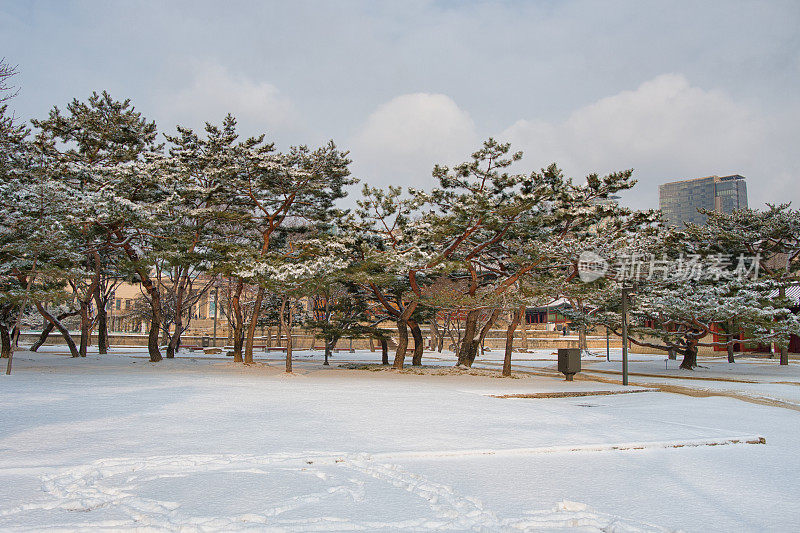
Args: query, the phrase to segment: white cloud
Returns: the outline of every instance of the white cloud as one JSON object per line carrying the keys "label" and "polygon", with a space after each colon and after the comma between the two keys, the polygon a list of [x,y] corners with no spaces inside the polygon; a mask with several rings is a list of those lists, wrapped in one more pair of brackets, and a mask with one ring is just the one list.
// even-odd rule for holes
{"label": "white cloud", "polygon": [[500,137],[511,141],[515,148],[524,149],[527,163],[539,166],[555,161],[570,175],[581,176],[593,171],[604,173],[633,167],[640,185],[625,197],[627,203],[635,207],[657,207],[657,185],[666,181],[716,174],[740,173],[748,177],[750,204],[754,206],[771,199],[766,194],[784,187],[792,162],[784,159],[781,147],[796,125],[780,120],[771,120],[756,110],[720,91],[696,88],[681,74],[664,74],[642,84],[635,90],[622,92],[573,111],[565,121],[558,123],[520,120],[504,131]]}
{"label": "white cloud", "polygon": [[230,112],[237,118],[241,133],[249,135],[268,133],[268,140],[273,138],[276,130],[296,130],[298,118],[292,101],[281,94],[277,87],[269,83],[256,81],[244,76],[233,74],[224,67],[214,63],[197,63],[189,77],[190,83],[167,100],[163,114],[172,117],[180,124],[201,128],[204,120],[217,124]]}
{"label": "white cloud", "polygon": [[374,185],[394,185],[428,187],[432,184],[431,171],[435,163],[450,164],[464,160],[476,149],[478,139],[473,119],[448,96],[440,94],[416,93],[399,96],[380,106],[369,116],[351,143],[354,174],[364,182]]}

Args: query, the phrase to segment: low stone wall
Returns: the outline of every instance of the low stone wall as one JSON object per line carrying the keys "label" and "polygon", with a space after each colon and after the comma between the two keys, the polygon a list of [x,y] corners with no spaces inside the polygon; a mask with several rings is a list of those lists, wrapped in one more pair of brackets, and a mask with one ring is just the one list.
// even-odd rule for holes
{"label": "low stone wall", "polygon": [[[528,349],[545,349],[572,348],[578,347],[578,338],[574,335],[567,336],[553,335],[549,332],[532,331],[528,333],[527,344]],[[147,336],[142,334],[125,334],[113,333],[108,336],[111,346],[147,346]],[[295,350],[305,350],[322,347],[324,342],[309,333],[301,331],[293,336],[293,346]],[[500,330],[491,331],[485,342],[485,346],[492,350],[504,350],[506,341],[505,332]],[[370,349],[370,339],[341,339],[337,345],[337,349]],[[29,347],[38,339],[40,333],[25,331],[20,335],[20,346]],[[606,346],[606,338],[589,336],[587,340],[589,350],[604,350]],[[202,346],[204,336],[191,335],[182,337],[182,347]],[[270,339],[257,336],[254,344],[260,348],[265,345],[278,346],[275,336]],[[46,345],[65,345],[64,338],[54,332],[48,338]],[[229,344],[228,337],[217,337],[216,343],[209,337],[209,345],[222,347]],[[515,349],[519,350],[522,345],[522,338],[518,330],[515,339]],[[620,340],[612,336],[610,340],[611,348],[621,348]],[[395,332],[389,345],[394,349],[397,336]],[[430,333],[423,331],[423,337],[427,346]],[[448,337],[443,345],[446,350],[451,342]],[[96,335],[93,335],[91,343],[96,346],[97,340]],[[72,336],[78,343],[79,335],[76,331]],[[413,338],[409,338],[409,348],[413,348]],[[374,342],[374,347],[379,348],[379,342]],[[279,345],[286,344],[284,337]]]}
{"label": "low stone wall", "polygon": [[[527,344],[528,350],[556,350],[560,348],[578,348],[578,339],[576,335],[564,336],[556,332],[537,330],[528,330]],[[112,346],[147,346],[147,335],[142,334],[113,333],[108,336]],[[314,348],[322,348],[323,342],[309,333],[301,331],[293,336],[293,346],[295,350],[308,350]],[[492,330],[485,341],[486,348],[496,351],[505,349],[505,330]],[[337,345],[338,350],[353,348],[359,350],[370,349],[370,339],[356,339],[352,341],[343,338]],[[591,336],[587,337],[587,346],[590,351],[603,352],[606,348],[606,336]],[[39,332],[23,331],[20,336],[20,346],[26,348],[32,345],[39,337]],[[202,346],[203,336],[199,335],[182,336],[182,347]],[[630,349],[634,352],[667,355],[666,351],[631,344]],[[714,351],[713,347],[700,346],[698,351],[699,355],[725,357],[725,351]],[[255,345],[257,350],[266,345],[277,346],[274,335],[269,341],[266,337],[256,337]],[[52,333],[45,344],[50,345],[65,345],[64,339],[58,333]],[[209,338],[211,346],[223,347],[229,344],[227,337],[217,337],[216,344]],[[613,335],[610,338],[610,348],[621,349],[621,339]],[[518,329],[514,344],[515,350],[520,350],[522,346],[522,337]],[[390,352],[396,347],[395,341],[397,337],[396,332],[390,341]],[[423,337],[427,346],[430,337],[428,331],[423,330]],[[443,349],[447,350],[452,340],[446,337]],[[72,332],[76,343],[79,339],[79,332]],[[409,337],[409,348],[413,348],[413,338]],[[97,339],[93,334],[92,345],[96,345]],[[374,342],[375,349],[379,349],[379,342]],[[285,345],[285,336],[280,344]],[[653,343],[659,343],[654,338]]]}

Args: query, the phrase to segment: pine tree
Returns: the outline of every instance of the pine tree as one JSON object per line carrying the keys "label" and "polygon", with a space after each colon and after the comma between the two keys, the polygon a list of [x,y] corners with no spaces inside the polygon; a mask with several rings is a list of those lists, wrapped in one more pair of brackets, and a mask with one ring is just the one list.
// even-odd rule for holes
{"label": "pine tree", "polygon": [[[552,276],[552,261],[558,258],[564,241],[572,236],[584,233],[610,215],[607,208],[594,202],[634,185],[630,170],[610,174],[601,178],[594,174],[588,176],[585,184],[578,185],[567,179],[555,165],[531,174],[512,174],[507,170],[523,157],[521,151],[510,155],[510,146],[488,139],[481,150],[472,155],[472,161],[450,168],[437,166],[433,173],[440,185],[430,193],[417,193],[418,202],[427,210],[422,219],[430,229],[427,234],[434,251],[427,268],[449,264],[450,277],[464,287],[449,308],[466,314],[464,332],[458,350],[458,365],[471,366],[484,339],[510,299],[505,296],[522,280],[541,285],[541,277]],[[436,307],[447,307],[447,303],[438,301]]]}
{"label": "pine tree", "polygon": [[[235,325],[234,354],[235,360],[241,360],[242,345],[236,341],[244,336],[244,363],[252,362],[253,341],[267,287],[274,281],[273,248],[280,243],[273,241],[279,231],[291,223],[297,227],[325,225],[336,215],[335,201],[346,195],[345,186],[354,182],[349,176],[347,153],[339,150],[333,142],[314,151],[304,146],[294,147],[284,154],[276,153],[271,145],[264,145],[263,136],[238,143],[236,147],[234,165],[236,177],[234,189],[249,210],[250,216],[240,224],[240,233],[229,253],[228,264],[224,269],[238,280],[232,302]],[[247,282],[258,286],[251,317],[243,336],[245,321],[239,296]],[[286,256],[283,252],[278,252],[277,258]],[[275,292],[292,292],[288,289]]]}
{"label": "pine tree", "polygon": [[191,311],[214,282],[213,267],[223,259],[220,250],[224,248],[230,232],[240,220],[246,220],[249,214],[233,191],[236,175],[236,122],[229,114],[220,127],[206,124],[204,138],[187,128],[178,127],[176,136],[166,136],[169,143],[167,155],[159,160],[158,173],[167,196],[160,207],[162,218],[171,222],[163,226],[155,243],[154,252],[159,281],[158,286],[166,313],[161,327],[168,339],[167,358],[172,358],[180,345],[182,333],[190,326]]}
{"label": "pine tree", "polygon": [[[144,152],[156,149],[156,126],[142,117],[128,100],[116,101],[106,91],[101,94],[94,93],[84,102],[74,99],[67,107],[66,114],[54,106],[46,119],[31,121],[38,130],[44,156],[50,159],[51,176],[71,191],[81,205],[76,205],[69,218],[69,228],[84,257],[69,281],[80,307],[81,327],[80,354],[85,357],[89,345],[93,302],[103,302],[102,286],[109,284],[103,279],[111,270],[106,263],[111,235],[119,229],[118,206],[128,200],[126,191],[113,188],[113,168],[139,160]],[[93,312],[103,316],[107,308],[103,305],[95,308]],[[102,332],[101,337],[107,339],[107,332]],[[107,350],[107,346],[101,346],[101,353]]]}
{"label": "pine tree", "polygon": [[[628,317],[630,341],[636,345],[684,354],[681,368],[692,369],[698,366],[697,357],[699,347],[728,346],[734,338],[721,330],[720,325],[734,323],[739,324],[751,343],[776,342],[798,332],[800,321],[787,309],[782,307],[770,296],[777,286],[774,280],[755,276],[755,258],[741,257],[735,268],[719,267],[721,257],[716,250],[717,244],[693,237],[691,227],[688,232],[665,228],[660,228],[649,234],[639,233],[631,239],[626,249],[618,251],[625,254],[624,269],[630,275],[620,281],[634,285],[635,291]],[[606,293],[606,301],[597,301],[597,312],[586,320],[606,326],[617,335],[621,335],[620,293],[617,287]],[[714,335],[721,336],[723,340],[714,340]]]}
{"label": "pine tree", "polygon": [[[796,282],[800,266],[800,211],[791,209],[789,204],[768,205],[766,210],[741,209],[731,213],[704,212],[708,218],[705,226],[690,225],[686,230],[689,238],[697,242],[706,254],[713,254],[725,261],[734,260],[742,254],[759,258],[760,277],[773,281],[777,288],[772,304],[787,310],[797,306],[797,302],[790,302],[785,297],[787,287]],[[741,328],[749,326],[742,318],[733,317],[731,321],[720,324],[720,334],[728,337],[729,357],[732,363],[733,344]],[[780,353],[780,365],[788,365],[788,335],[776,338]],[[777,329],[784,328],[779,324]]]}
{"label": "pine tree", "polygon": [[[398,334],[398,339],[394,362],[395,369],[403,369],[409,342],[409,328],[415,341],[412,363],[420,366],[424,347],[419,323],[422,318],[419,307],[424,287],[432,278],[427,270],[431,259],[428,245],[424,242],[429,228],[421,219],[419,211],[420,201],[412,196],[404,196],[402,188],[390,186],[387,191],[365,185],[355,213],[347,221],[345,226],[354,239],[353,260],[358,266],[352,273],[351,278],[361,286],[365,297],[372,302],[373,314],[384,315],[396,323]],[[377,335],[383,348],[386,342],[383,335]],[[428,270],[433,272],[442,268]]]}
{"label": "pine tree", "polygon": [[[75,200],[61,184],[52,178],[47,158],[43,157],[40,142],[29,139],[27,129],[15,124],[6,107],[0,109],[0,195],[4,200],[0,207],[0,316],[3,320],[0,329],[3,339],[9,341],[3,352],[11,358],[12,347],[9,333],[18,332],[22,317],[27,311],[27,304],[32,303],[48,318],[43,302],[56,302],[64,299],[63,286],[63,273],[70,270],[80,256],[74,253],[72,240],[65,227]],[[67,331],[58,321],[54,324],[61,329],[73,354],[77,357],[78,353]]]}

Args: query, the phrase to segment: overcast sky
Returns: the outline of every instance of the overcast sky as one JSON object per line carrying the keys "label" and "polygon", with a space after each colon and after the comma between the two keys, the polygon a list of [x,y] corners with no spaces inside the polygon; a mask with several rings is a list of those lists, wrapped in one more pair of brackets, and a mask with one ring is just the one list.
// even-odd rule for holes
{"label": "overcast sky", "polygon": [[432,164],[462,162],[489,136],[508,141],[526,154],[519,171],[536,169],[555,161],[572,177],[633,168],[639,184],[623,201],[636,208],[658,207],[657,184],[675,179],[737,173],[747,176],[750,205],[788,201],[800,208],[800,2],[531,1],[481,2],[395,0],[391,2],[198,2],[143,1],[49,2],[0,0],[0,55],[19,67],[19,96],[10,103],[20,118],[44,117],[50,107],[106,89],[116,98],[128,98],[163,131],[172,132],[176,124],[199,127],[233,112],[245,134],[264,133],[282,149],[292,144],[318,145],[330,139],[351,152],[353,174],[369,184],[430,187]]}

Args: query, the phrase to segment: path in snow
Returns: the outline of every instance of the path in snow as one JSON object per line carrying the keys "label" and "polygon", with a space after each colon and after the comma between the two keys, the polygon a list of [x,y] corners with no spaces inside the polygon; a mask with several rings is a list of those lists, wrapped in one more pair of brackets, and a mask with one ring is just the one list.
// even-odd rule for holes
{"label": "path in snow", "polygon": [[[399,529],[414,531],[452,530],[461,531],[554,530],[637,532],[662,531],[666,529],[597,512],[580,503],[563,501],[550,510],[528,512],[518,517],[501,519],[477,499],[459,494],[449,486],[437,483],[394,464],[381,462],[360,454],[273,454],[269,455],[179,455],[138,458],[108,458],[85,465],[63,469],[42,479],[44,495],[39,501],[0,510],[0,523],[12,530],[13,521],[36,521],[38,514],[59,509],[75,513],[72,522],[58,524],[63,528],[97,528],[101,529],[150,528],[166,531],[216,530],[223,531],[257,530],[310,531],[376,530]],[[167,498],[171,493],[184,495],[200,482],[231,483],[235,479],[241,489],[241,480],[247,480],[246,489],[227,494],[226,498],[247,500],[246,511],[225,514],[211,511],[220,504],[210,499],[218,491],[210,491],[207,502],[198,506],[187,506]],[[375,513],[391,492],[405,494],[400,505]],[[113,509],[115,517],[92,521],[92,512],[104,508]],[[384,514],[381,521],[362,517]],[[314,514],[313,518],[302,518],[303,514]]]}

